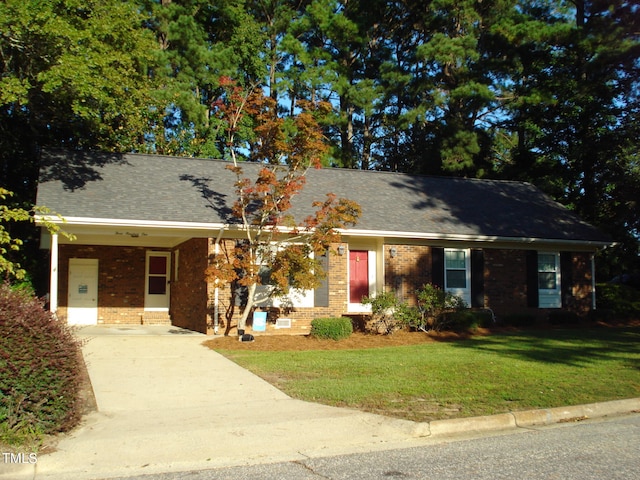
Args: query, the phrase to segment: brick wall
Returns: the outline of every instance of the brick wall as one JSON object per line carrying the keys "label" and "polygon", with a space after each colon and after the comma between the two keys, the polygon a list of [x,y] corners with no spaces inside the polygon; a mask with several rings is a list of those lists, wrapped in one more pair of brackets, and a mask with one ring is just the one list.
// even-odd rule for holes
{"label": "brick wall", "polygon": [[502,315],[527,310],[527,290],[526,251],[522,250],[502,249],[484,249],[484,275],[485,305],[496,313]]}
{"label": "brick wall", "polygon": [[139,324],[144,310],[144,301],[146,249],[141,247],[90,246],[72,245],[60,245],[59,254],[59,305],[58,316],[66,317],[68,286],[68,270],[70,258],[87,258],[98,259],[98,322],[106,324]]}
{"label": "brick wall", "polygon": [[432,281],[431,272],[431,248],[427,246],[389,245],[385,245],[384,250],[385,273],[384,284],[385,291],[394,291],[398,297],[410,304],[415,304],[415,291],[424,285]]}
{"label": "brick wall", "polygon": [[572,297],[569,302],[569,307],[579,313],[583,314],[591,310],[592,306],[592,284],[591,255],[588,253],[574,253],[572,256],[572,275],[573,285],[571,293]]}
{"label": "brick wall", "polygon": [[[66,318],[69,258],[92,258],[99,260],[98,309],[98,322],[106,324],[140,323],[144,309],[146,248],[72,245],[61,245],[59,253],[59,316]],[[206,282],[204,275],[209,255],[213,252],[213,239],[192,239],[173,248],[171,272],[171,317],[174,325],[205,333],[213,333],[215,284]],[[485,305],[499,315],[527,312],[543,318],[547,311],[527,308],[526,251],[510,249],[484,249],[484,275]],[[344,315],[347,311],[348,286],[347,281],[348,255],[330,254],[328,274],[329,290],[329,307],[281,309],[268,308],[267,331],[259,334],[308,334],[313,318]],[[431,271],[431,248],[427,246],[393,245],[384,245],[385,276],[383,280],[385,290],[394,291],[409,303],[415,303],[414,291],[432,280]],[[572,253],[571,260],[573,285],[565,302],[570,309],[585,314],[591,307],[591,265],[589,253]],[[219,334],[236,334],[236,326],[242,310],[233,303],[231,287],[227,285],[219,289]],[[275,322],[278,317],[291,319],[291,329],[275,329]],[[223,239],[220,245],[223,252],[233,252],[235,240]],[[178,277],[174,278],[176,256],[178,260]],[[247,332],[252,333],[250,317]]]}
{"label": "brick wall", "polygon": [[[171,307],[170,312],[173,325],[208,334],[208,319],[207,286],[205,278],[205,271],[207,264],[209,239],[204,238],[190,239],[173,249],[173,267],[171,289]],[[176,269],[176,258],[178,264]]]}

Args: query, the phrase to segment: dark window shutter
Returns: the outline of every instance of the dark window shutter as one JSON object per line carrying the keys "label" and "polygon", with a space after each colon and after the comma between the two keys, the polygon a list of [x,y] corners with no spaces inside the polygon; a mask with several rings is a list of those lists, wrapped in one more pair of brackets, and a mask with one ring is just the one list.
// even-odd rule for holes
{"label": "dark window shutter", "polygon": [[527,303],[528,307],[535,308],[539,307],[538,273],[538,256],[537,251],[527,251],[526,262],[526,276],[527,298]]}
{"label": "dark window shutter", "polygon": [[444,278],[445,274],[444,267],[444,248],[440,247],[431,247],[432,266],[431,279],[432,284],[440,288],[444,288]]}
{"label": "dark window shutter", "polygon": [[471,307],[478,308],[484,308],[484,252],[480,249],[472,249],[471,254]]}
{"label": "dark window shutter", "polygon": [[562,307],[565,308],[571,306],[573,279],[573,271],[572,252],[560,252],[560,259],[561,279]]}
{"label": "dark window shutter", "polygon": [[318,262],[319,261],[325,273],[326,277],[321,281],[320,286],[315,289],[314,296],[314,307],[329,307],[329,283],[328,279],[329,269],[329,256],[328,252],[318,258]]}

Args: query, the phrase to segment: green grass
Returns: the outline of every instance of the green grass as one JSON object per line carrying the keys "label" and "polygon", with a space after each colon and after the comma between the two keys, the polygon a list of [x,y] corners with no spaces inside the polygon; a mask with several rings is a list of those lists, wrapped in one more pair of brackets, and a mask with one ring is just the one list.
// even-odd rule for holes
{"label": "green grass", "polygon": [[467,340],[411,346],[357,350],[261,352],[253,351],[217,350],[235,362],[269,381],[292,397],[335,406],[343,406],[418,421],[486,415],[535,408],[545,408],[574,405],[640,396],[640,328],[604,328],[588,330],[551,330],[475,337]]}

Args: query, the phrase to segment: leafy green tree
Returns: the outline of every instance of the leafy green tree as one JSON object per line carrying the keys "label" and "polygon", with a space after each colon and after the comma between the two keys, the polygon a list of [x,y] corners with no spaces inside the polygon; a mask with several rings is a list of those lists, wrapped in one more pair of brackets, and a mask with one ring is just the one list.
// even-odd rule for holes
{"label": "leafy green tree", "polygon": [[112,0],[79,2],[74,0],[26,1],[8,0],[0,4],[0,183],[14,191],[20,200],[28,202],[33,200],[38,169],[38,152],[40,148],[96,148],[112,151],[136,150],[146,129],[150,97],[147,69],[152,62],[154,45],[152,36],[142,28],[142,18],[135,3]]}
{"label": "leafy green tree", "polygon": [[35,214],[40,216],[43,225],[52,233],[59,233],[69,238],[75,238],[61,229],[59,224],[54,223],[47,220],[47,216],[53,215],[46,207],[40,207],[36,206],[29,210],[8,206],[6,201],[14,194],[0,186],[0,275],[10,280],[23,280],[27,273],[22,267],[18,260],[15,259],[16,253],[20,251],[24,243],[22,239],[12,235],[11,226],[16,223],[25,222],[32,222]]}
{"label": "leafy green tree", "polygon": [[[111,151],[133,151],[141,149],[149,118],[153,115],[151,82],[147,73],[154,65],[156,45],[152,35],[143,25],[144,19],[136,2],[116,0],[95,1],[61,0],[7,0],[0,3],[0,185],[16,194],[9,199],[8,207],[30,212],[35,201],[39,164],[39,153],[43,148],[96,149]],[[13,225],[13,236],[24,240],[20,263],[30,271],[37,270],[41,263],[37,245],[37,231],[30,224]]]}

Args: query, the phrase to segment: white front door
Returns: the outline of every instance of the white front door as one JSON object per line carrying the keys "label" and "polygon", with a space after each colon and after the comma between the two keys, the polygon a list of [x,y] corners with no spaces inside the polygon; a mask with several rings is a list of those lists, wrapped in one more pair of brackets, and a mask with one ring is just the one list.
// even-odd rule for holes
{"label": "white front door", "polygon": [[98,259],[77,259],[71,258],[69,262],[68,289],[68,324],[73,325],[93,325],[97,324],[98,314]]}
{"label": "white front door", "polygon": [[145,310],[156,310],[160,311],[169,309],[170,291],[169,293],[170,265],[171,252],[147,252],[146,265]]}

